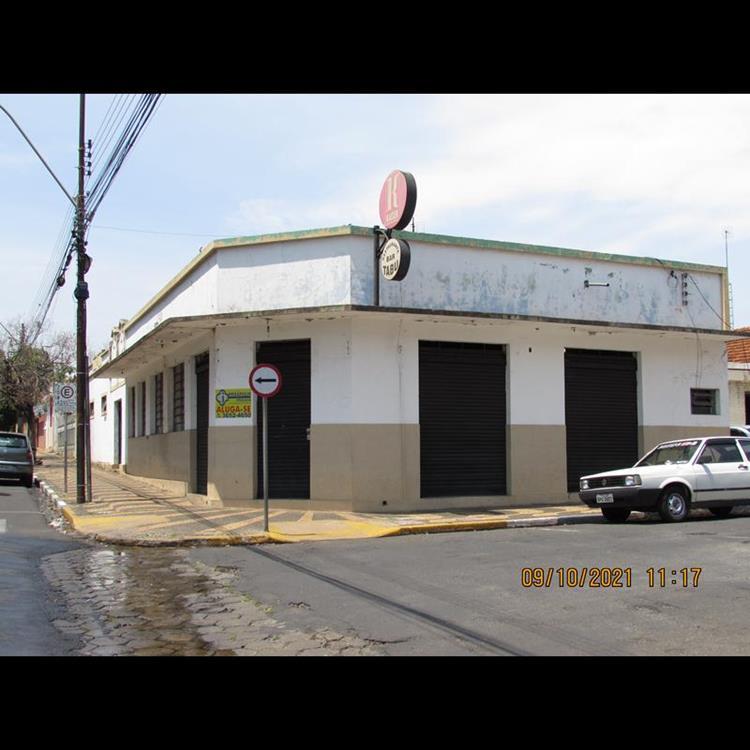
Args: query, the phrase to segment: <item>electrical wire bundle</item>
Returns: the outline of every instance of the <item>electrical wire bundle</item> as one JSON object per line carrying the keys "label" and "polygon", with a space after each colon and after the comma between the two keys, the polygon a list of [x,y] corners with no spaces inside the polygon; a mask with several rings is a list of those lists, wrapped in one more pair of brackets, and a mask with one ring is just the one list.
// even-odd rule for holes
{"label": "electrical wire bundle", "polygon": [[[101,144],[93,161],[87,161],[84,237],[97,210],[128,155],[136,143],[163,98],[163,94],[119,95],[115,96],[93,140]],[[65,273],[75,254],[75,210],[71,207],[68,212],[32,307],[32,343],[38,337],[56,294],[65,281]],[[111,149],[107,153],[107,147],[114,141]],[[91,182],[92,170],[95,174]]]}

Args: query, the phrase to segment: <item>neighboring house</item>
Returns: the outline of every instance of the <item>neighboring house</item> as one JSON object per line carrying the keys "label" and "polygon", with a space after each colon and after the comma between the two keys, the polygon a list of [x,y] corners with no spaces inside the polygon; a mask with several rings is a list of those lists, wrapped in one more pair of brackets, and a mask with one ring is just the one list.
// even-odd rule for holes
{"label": "neighboring house", "polygon": [[[750,338],[730,340],[726,346],[729,381],[729,407],[730,421],[732,425],[750,425]],[[736,328],[734,332],[750,335],[750,327]]]}
{"label": "neighboring house", "polygon": [[[276,364],[282,372],[282,390],[269,403],[270,497],[286,507],[337,508],[364,511],[406,511],[568,501],[581,475],[630,464],[653,444],[669,438],[726,433],[730,422],[726,363],[727,276],[723,267],[437,235],[393,232],[411,243],[411,268],[403,282],[380,281],[380,304],[375,306],[374,229],[351,226],[214,241],[120,328],[124,346],[92,369],[92,400],[105,394],[100,379],[121,378],[122,422],[126,430],[121,459],[129,473],[170,482],[217,504],[241,504],[262,497],[261,422],[258,403],[243,401],[251,368],[261,362]],[[113,434],[108,401],[105,432]],[[106,454],[108,442],[96,443]]]}
{"label": "neighboring house", "polygon": [[47,450],[47,439],[48,431],[47,424],[51,417],[49,404],[45,403],[41,403],[34,407],[34,414],[36,423],[34,433],[36,437],[36,443],[34,447],[35,452]]}
{"label": "neighboring house", "polygon": [[[91,439],[91,455],[93,464],[104,464],[111,469],[126,464],[127,447],[125,427],[125,380],[120,378],[91,378],[89,384],[89,396]],[[93,373],[105,366],[114,358],[120,355],[125,347],[125,337],[123,327],[127,321],[123,320],[112,330],[109,347],[98,354],[92,359],[89,372]]]}

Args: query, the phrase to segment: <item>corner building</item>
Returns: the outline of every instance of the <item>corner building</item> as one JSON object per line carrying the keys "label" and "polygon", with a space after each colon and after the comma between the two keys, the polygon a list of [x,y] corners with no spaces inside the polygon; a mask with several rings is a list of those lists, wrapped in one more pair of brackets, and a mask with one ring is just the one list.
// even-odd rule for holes
{"label": "corner building", "polygon": [[402,282],[380,280],[380,305],[375,307],[374,230],[348,225],[335,228],[213,241],[120,329],[125,345],[91,376],[125,382],[120,458],[122,469],[198,496],[211,505],[248,505],[262,498],[261,409],[253,399],[250,417],[218,406],[248,387],[249,370],[258,362],[274,363],[282,372],[282,391],[269,402],[269,493],[276,507],[398,512],[568,502],[582,474],[628,465],[657,442],[676,437],[726,433],[729,425],[727,368],[723,355],[728,333],[726,268],[420,233],[393,232],[411,244],[411,268]]}

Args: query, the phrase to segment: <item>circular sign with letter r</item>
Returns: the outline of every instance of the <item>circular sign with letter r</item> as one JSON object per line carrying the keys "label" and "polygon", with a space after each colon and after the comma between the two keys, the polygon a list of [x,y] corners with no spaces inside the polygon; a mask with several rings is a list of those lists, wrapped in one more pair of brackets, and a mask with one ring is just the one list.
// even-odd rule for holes
{"label": "circular sign with letter r", "polygon": [[395,170],[387,178],[381,190],[379,204],[379,211],[381,220],[386,229],[394,229],[399,230],[405,228],[412,219],[416,205],[417,195],[416,181],[411,173]]}

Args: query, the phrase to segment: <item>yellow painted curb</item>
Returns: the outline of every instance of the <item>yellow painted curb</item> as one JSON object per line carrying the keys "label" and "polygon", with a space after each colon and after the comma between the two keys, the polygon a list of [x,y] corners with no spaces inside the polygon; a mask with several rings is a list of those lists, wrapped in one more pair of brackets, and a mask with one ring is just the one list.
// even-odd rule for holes
{"label": "yellow painted curb", "polygon": [[467,531],[474,530],[508,528],[508,519],[499,519],[497,520],[462,522],[441,523],[431,524],[419,524],[399,527],[395,532],[388,535],[407,534],[434,533],[440,533],[456,531]]}
{"label": "yellow painted curb", "polygon": [[70,509],[68,505],[64,505],[62,509],[63,514],[71,525],[75,528],[75,520],[76,516]]}
{"label": "yellow painted curb", "polygon": [[335,531],[321,531],[310,530],[293,533],[270,530],[268,535],[274,542],[291,543],[304,541],[347,540],[386,537],[393,531],[393,527],[385,527],[365,522],[358,522],[350,521],[341,523],[343,529]]}

